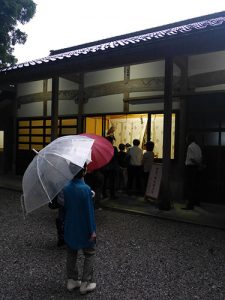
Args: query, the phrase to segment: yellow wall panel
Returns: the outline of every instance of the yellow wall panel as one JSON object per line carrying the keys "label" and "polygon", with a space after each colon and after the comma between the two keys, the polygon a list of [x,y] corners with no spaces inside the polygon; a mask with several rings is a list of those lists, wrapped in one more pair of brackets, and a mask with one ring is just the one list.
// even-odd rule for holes
{"label": "yellow wall panel", "polygon": [[32,120],[31,122],[31,126],[43,126],[43,120]]}
{"label": "yellow wall panel", "polygon": [[46,126],[51,126],[51,120],[46,120]]}
{"label": "yellow wall panel", "polygon": [[31,142],[34,143],[43,143],[43,137],[41,136],[42,137],[38,137],[32,136],[31,138]]}
{"label": "yellow wall panel", "polygon": [[29,127],[30,121],[19,121],[18,123],[19,127]]}
{"label": "yellow wall panel", "polygon": [[29,142],[29,136],[19,136],[19,140],[18,138],[19,142]]}
{"label": "yellow wall panel", "polygon": [[51,141],[51,137],[46,137],[45,139],[46,143],[50,143]]}
{"label": "yellow wall panel", "polygon": [[31,149],[40,150],[43,148],[43,145],[36,144],[32,144],[31,147]]}
{"label": "yellow wall panel", "polygon": [[25,134],[29,134],[30,132],[29,128],[27,129],[19,129],[19,135]]}
{"label": "yellow wall panel", "polygon": [[72,135],[77,133],[77,129],[75,128],[62,128],[61,131],[62,135],[72,134]]}
{"label": "yellow wall panel", "polygon": [[29,144],[19,144],[18,149],[21,150],[29,150]]}
{"label": "yellow wall panel", "polygon": [[43,128],[32,128],[31,130],[31,134],[37,134],[42,135],[43,133]]}
{"label": "yellow wall panel", "polygon": [[77,120],[75,119],[62,119],[62,126],[72,126],[77,125]]}
{"label": "yellow wall panel", "polygon": [[45,133],[47,134],[51,134],[51,128],[46,128]]}

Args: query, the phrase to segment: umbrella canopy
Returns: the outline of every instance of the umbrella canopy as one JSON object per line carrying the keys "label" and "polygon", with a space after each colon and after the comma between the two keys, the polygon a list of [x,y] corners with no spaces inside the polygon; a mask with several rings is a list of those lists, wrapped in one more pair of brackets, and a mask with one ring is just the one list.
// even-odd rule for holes
{"label": "umbrella canopy", "polygon": [[87,169],[90,173],[91,172],[104,166],[108,163],[109,163],[112,158],[114,154],[114,149],[111,143],[104,137],[98,135],[85,133],[83,133],[79,135],[81,136],[85,136],[90,138],[94,140],[91,153],[91,162],[87,165]]}
{"label": "umbrella canopy", "polygon": [[91,160],[91,150],[94,140],[84,136],[75,135],[71,136],[66,136],[58,138],[49,144],[39,152],[36,155],[26,170],[22,179],[23,197],[23,204],[25,212],[28,213],[46,204],[54,198],[62,189],[66,183],[74,177],[82,168],[87,161],[88,164]]}
{"label": "umbrella canopy", "polygon": [[85,136],[94,140],[94,143],[92,147],[91,156],[91,161],[87,166],[88,171],[91,172],[95,170],[103,167],[108,163],[109,163],[112,158],[114,154],[114,151],[113,146],[105,137],[95,134],[87,133],[83,133],[79,135],[81,136]]}

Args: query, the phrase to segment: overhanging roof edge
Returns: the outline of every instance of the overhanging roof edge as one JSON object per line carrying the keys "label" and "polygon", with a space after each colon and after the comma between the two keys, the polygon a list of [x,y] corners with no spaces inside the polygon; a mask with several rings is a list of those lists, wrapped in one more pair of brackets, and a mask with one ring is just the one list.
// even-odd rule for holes
{"label": "overhanging roof edge", "polygon": [[[185,21],[179,22],[173,24],[181,24],[183,25],[172,27],[168,27],[168,25],[156,27],[162,29],[157,31],[151,30],[146,30],[134,33],[137,35],[130,34],[123,36],[119,36],[124,38],[118,39],[112,38],[103,43],[98,43],[98,42],[81,45],[79,47],[75,47],[73,51],[62,52],[42,58],[19,64],[11,67],[0,69],[0,75],[14,73],[15,71],[20,72],[28,68],[39,67],[50,64],[49,66],[54,62],[71,59],[82,55],[97,53],[110,53],[117,49],[131,48],[136,46],[153,43],[157,41],[166,40],[171,38],[176,39],[180,37],[184,37],[187,35],[194,35],[194,33],[215,30],[218,28],[225,28],[225,12],[215,14],[197,18],[190,20],[197,20],[197,22],[191,23],[185,23]],[[207,17],[209,19],[203,19]],[[84,47],[88,45],[91,46]],[[143,34],[136,34],[141,33]]]}

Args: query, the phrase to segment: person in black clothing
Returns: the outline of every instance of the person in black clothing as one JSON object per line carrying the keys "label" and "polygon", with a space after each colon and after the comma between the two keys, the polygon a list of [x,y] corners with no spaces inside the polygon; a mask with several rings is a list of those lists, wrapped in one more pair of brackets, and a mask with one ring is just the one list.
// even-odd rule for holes
{"label": "person in black clothing", "polygon": [[58,238],[57,242],[57,246],[59,247],[64,245],[65,244],[64,239],[64,207],[57,195],[50,201],[52,202],[49,202],[48,207],[53,210],[58,209],[58,214],[55,220],[55,223],[57,231],[57,238]]}
{"label": "person in black clothing", "polygon": [[143,155],[142,161],[143,169],[144,188],[144,194],[145,192],[147,187],[149,176],[154,160],[154,151],[153,153],[154,146],[154,142],[150,141],[147,141],[145,145],[146,149],[146,151]]}
{"label": "person in black clothing", "polygon": [[[109,189],[111,199],[115,199],[117,198],[116,193],[116,180],[118,173],[119,168],[118,163],[118,150],[116,146],[114,146],[113,145],[114,150],[114,154],[110,162],[104,167],[102,169],[104,176],[103,193],[103,198],[107,198],[108,197],[107,193],[107,189]],[[115,138],[111,136],[107,136],[106,139],[112,143],[112,146]]]}
{"label": "person in black clothing", "polygon": [[195,139],[195,135],[189,134],[186,139],[187,143],[187,150],[185,164],[185,173],[186,177],[185,194],[186,206],[181,209],[189,210],[193,210],[195,205],[200,205],[199,184],[200,175],[199,168],[202,163],[202,151],[200,147],[197,143]]}
{"label": "person in black clothing", "polygon": [[95,209],[99,209],[100,207],[100,203],[102,196],[102,192],[104,181],[104,176],[101,170],[99,169],[97,169],[90,173],[86,173],[84,180],[85,180],[86,184],[88,184],[95,193],[94,201],[94,205]]}
{"label": "person in black clothing", "polygon": [[120,190],[124,190],[126,186],[126,181],[127,173],[126,175],[127,169],[127,164],[126,160],[127,154],[125,151],[125,144],[121,143],[120,145],[119,143],[118,161],[119,168],[118,181],[118,189]]}

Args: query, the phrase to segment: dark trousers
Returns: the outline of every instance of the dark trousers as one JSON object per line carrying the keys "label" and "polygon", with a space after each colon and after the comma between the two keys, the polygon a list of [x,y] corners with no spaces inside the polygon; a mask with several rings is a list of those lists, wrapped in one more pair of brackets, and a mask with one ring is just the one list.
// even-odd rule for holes
{"label": "dark trousers", "polygon": [[103,197],[106,197],[107,195],[107,189],[109,189],[110,195],[110,197],[115,197],[116,187],[116,185],[117,171],[113,169],[111,170],[105,170],[104,172],[104,176],[103,193]]}
{"label": "dark trousers", "polygon": [[142,166],[138,166],[130,165],[128,167],[128,177],[127,188],[128,194],[135,186],[135,191],[136,193],[140,193],[142,190],[142,174],[143,176],[142,170]]}
{"label": "dark trousers", "polygon": [[199,179],[200,173],[199,175],[198,167],[194,165],[188,165],[190,166],[186,166],[185,170],[186,174],[186,179],[185,196],[187,203],[187,207],[190,208],[194,208],[194,205],[199,204],[200,200],[199,199]]}
{"label": "dark trousers", "polygon": [[119,168],[118,177],[118,190],[125,190],[126,188],[126,172],[127,172],[126,168],[119,167],[121,168]]}
{"label": "dark trousers", "polygon": [[60,205],[59,204],[58,212],[58,216],[55,221],[56,221],[56,225],[58,238],[58,241],[63,241],[64,239],[64,214],[65,216],[64,207]]}
{"label": "dark trousers", "polygon": [[144,188],[144,194],[146,191],[149,177],[149,172],[143,172],[144,185],[143,190]]}

